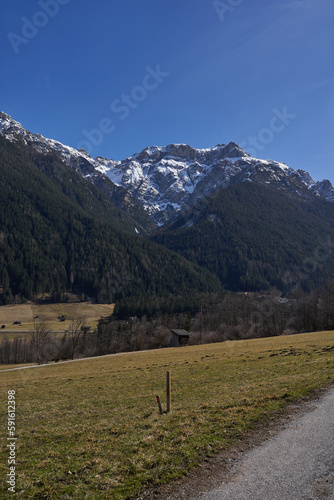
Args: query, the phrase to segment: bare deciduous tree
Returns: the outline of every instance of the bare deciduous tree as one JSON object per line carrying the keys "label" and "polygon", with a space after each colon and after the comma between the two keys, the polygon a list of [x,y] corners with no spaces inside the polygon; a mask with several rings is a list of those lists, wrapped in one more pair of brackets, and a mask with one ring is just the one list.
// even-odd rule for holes
{"label": "bare deciduous tree", "polygon": [[82,317],[78,317],[73,319],[72,319],[68,330],[67,335],[69,343],[69,349],[70,359],[74,359],[75,354],[77,350],[84,333],[85,319]]}
{"label": "bare deciduous tree", "polygon": [[39,365],[47,359],[47,347],[50,336],[50,324],[46,322],[39,320],[35,320],[34,323],[33,329],[30,333],[31,344],[34,352],[35,360]]}

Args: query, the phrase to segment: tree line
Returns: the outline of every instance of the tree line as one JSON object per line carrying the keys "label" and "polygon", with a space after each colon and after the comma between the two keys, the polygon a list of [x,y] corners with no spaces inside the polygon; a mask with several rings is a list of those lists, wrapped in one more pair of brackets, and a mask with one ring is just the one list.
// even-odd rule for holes
{"label": "tree line", "polygon": [[297,287],[284,297],[278,289],[274,288],[263,293],[228,293],[223,299],[215,304],[206,304],[203,308],[202,319],[200,312],[196,315],[192,323],[193,339],[194,344],[199,342],[201,326],[202,322],[202,338],[204,343],[251,338],[267,337],[324,330],[334,330],[334,281],[328,281],[322,291],[313,290],[308,293]]}
{"label": "tree line", "polygon": [[0,363],[12,364],[33,362],[40,363],[126,352],[163,348],[169,345],[171,328],[185,329],[190,332],[190,343],[195,344],[247,339],[324,330],[334,330],[334,281],[329,281],[321,292],[312,291],[308,293],[299,288],[294,289],[287,298],[275,288],[264,294],[228,293],[221,300],[217,295],[214,301],[207,296],[200,309],[194,314],[187,312],[175,314],[157,314],[151,317],[144,316],[117,320],[113,317],[102,321],[94,331],[88,331],[84,327],[84,321],[79,318],[73,320],[68,330],[61,336],[52,334],[47,324],[41,322],[35,323],[34,328],[29,335],[11,340],[4,337],[0,342]]}
{"label": "tree line", "polygon": [[[155,319],[148,320],[145,315],[141,320],[137,318],[126,321],[119,321],[111,320],[107,323],[101,322],[96,330],[88,331],[83,320],[79,318],[72,320],[68,329],[63,335],[52,333],[48,324],[42,321],[35,322],[33,329],[23,337],[16,337],[12,340],[4,336],[0,341],[0,364],[35,363],[40,364],[52,361],[58,362],[71,359],[91,357],[124,352],[163,348],[169,344],[170,328],[179,324],[183,315],[180,315],[176,318],[159,315]],[[185,314],[184,319],[189,317]]]}

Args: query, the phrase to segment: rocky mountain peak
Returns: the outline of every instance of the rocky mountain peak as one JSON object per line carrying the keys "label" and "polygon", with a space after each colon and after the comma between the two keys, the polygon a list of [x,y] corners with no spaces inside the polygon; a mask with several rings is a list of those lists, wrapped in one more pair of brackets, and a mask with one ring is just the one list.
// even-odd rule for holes
{"label": "rocky mountain peak", "polygon": [[311,177],[309,173],[304,170],[300,169],[297,170],[297,171],[301,177],[303,181],[308,187],[312,187],[310,186],[314,185],[314,181]]}
{"label": "rocky mountain peak", "polygon": [[249,155],[240,147],[235,143],[231,141],[228,145],[224,146],[222,146],[223,150],[223,154],[231,158],[245,157],[249,157]]}

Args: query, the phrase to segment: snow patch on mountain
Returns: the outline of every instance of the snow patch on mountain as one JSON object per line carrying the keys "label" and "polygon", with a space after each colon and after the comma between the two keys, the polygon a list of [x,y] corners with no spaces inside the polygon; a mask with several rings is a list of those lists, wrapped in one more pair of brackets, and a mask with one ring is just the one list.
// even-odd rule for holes
{"label": "snow patch on mountain", "polygon": [[93,158],[84,149],[78,150],[51,139],[47,139],[39,134],[32,134],[7,114],[0,112],[0,134],[5,136],[10,141],[21,140],[26,144],[33,144],[36,150],[44,154],[56,152],[63,162],[75,169],[87,180],[100,187],[106,175],[115,187],[123,188],[142,205],[159,226],[177,215],[180,211],[193,206],[202,199],[220,189],[239,182],[253,182],[273,185],[279,189],[284,189],[301,196],[306,194],[318,196],[334,203],[334,190],[332,184],[328,181],[315,182],[305,170],[295,170],[283,163],[270,160],[253,158],[235,143],[219,144],[212,148],[197,149],[185,144],[170,144],[166,146],[152,146],[121,161],[117,161],[101,157]]}

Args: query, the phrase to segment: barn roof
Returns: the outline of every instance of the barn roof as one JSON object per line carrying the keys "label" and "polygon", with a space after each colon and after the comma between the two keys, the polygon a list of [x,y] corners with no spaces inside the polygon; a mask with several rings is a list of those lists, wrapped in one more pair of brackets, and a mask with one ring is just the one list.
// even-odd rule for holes
{"label": "barn roof", "polygon": [[178,336],[184,336],[189,337],[190,335],[190,333],[183,329],[172,329],[171,332]]}

